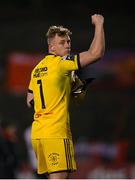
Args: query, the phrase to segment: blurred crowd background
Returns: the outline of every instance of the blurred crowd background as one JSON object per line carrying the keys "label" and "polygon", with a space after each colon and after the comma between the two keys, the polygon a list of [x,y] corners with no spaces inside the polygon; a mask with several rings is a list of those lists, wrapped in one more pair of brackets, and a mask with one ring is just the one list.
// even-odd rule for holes
{"label": "blurred crowd background", "polygon": [[90,16],[95,13],[101,13],[105,18],[105,25],[106,49],[105,56],[98,62],[89,66],[83,70],[79,72],[82,78],[89,77],[96,79],[89,85],[85,101],[79,104],[71,100],[70,113],[71,111],[71,125],[75,147],[75,154],[77,161],[78,171],[71,176],[71,178],[100,178],[104,179],[109,178],[135,178],[135,120],[134,122],[135,112],[135,25],[134,21],[135,17],[133,2],[127,1],[100,1],[96,0],[92,1],[82,0],[55,1],[43,0],[1,0],[0,3],[0,178],[45,178],[36,174],[36,166],[35,157],[31,148],[30,137],[30,129],[33,118],[33,110],[28,109],[26,105],[26,96],[31,70],[47,52],[47,45],[45,35],[50,25],[62,25],[68,27],[72,32],[72,49],[73,53],[78,53],[88,48],[93,37],[94,29],[91,23]]}

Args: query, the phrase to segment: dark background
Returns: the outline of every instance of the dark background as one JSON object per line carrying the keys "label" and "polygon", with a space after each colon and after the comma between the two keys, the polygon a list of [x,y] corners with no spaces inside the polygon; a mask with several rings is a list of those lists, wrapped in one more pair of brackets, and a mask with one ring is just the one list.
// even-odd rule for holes
{"label": "dark background", "polygon": [[[22,94],[9,92],[5,85],[7,70],[7,56],[13,52],[36,53],[47,53],[47,45],[45,35],[50,25],[62,25],[68,27],[73,32],[72,41],[72,48],[73,52],[80,52],[84,50],[87,50],[93,37],[94,29],[91,23],[91,16],[95,13],[99,13],[103,15],[105,19],[104,28],[105,26],[106,50],[105,55],[100,62],[89,67],[90,71],[90,75],[86,70],[86,76],[96,77],[96,79],[89,87],[85,101],[81,104],[77,104],[71,101],[71,124],[74,142],[77,142],[80,138],[84,137],[90,141],[114,142],[123,140],[124,139],[134,139],[135,135],[134,130],[135,123],[134,119],[135,105],[135,96],[134,92],[135,86],[134,82],[123,84],[119,77],[123,79],[129,75],[130,67],[128,72],[125,64],[124,71],[116,74],[113,68],[113,61],[116,65],[121,59],[120,71],[123,69],[122,62],[122,58],[125,61],[127,54],[131,54],[134,62],[135,32],[135,13],[133,3],[133,1],[97,1],[99,0],[89,1],[84,0],[64,1],[34,0],[1,0],[0,3],[0,121],[4,124],[13,123],[17,128],[17,132],[21,142],[18,146],[19,156],[21,162],[27,160],[27,154],[23,134],[26,128],[31,124],[33,111],[26,108],[26,92]],[[132,78],[133,79],[135,75],[135,70],[132,66]]]}

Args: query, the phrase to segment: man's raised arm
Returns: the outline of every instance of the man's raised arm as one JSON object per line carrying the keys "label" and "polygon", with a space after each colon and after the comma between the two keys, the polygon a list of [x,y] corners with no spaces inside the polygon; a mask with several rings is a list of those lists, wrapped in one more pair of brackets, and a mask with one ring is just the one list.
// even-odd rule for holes
{"label": "man's raised arm", "polygon": [[104,17],[101,15],[95,14],[91,16],[92,22],[92,23],[95,27],[95,30],[94,37],[90,46],[88,50],[80,53],[79,55],[80,57],[80,63],[81,67],[84,67],[92,63],[93,63],[101,58],[104,54],[105,49],[105,45],[104,28],[103,26],[104,22]]}

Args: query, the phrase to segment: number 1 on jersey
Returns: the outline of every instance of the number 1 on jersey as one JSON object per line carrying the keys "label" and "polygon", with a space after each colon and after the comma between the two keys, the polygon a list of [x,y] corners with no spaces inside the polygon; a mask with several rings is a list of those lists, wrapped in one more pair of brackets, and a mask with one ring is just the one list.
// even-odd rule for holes
{"label": "number 1 on jersey", "polygon": [[39,86],[40,90],[40,96],[41,100],[42,108],[45,109],[45,104],[43,92],[42,82],[41,79],[39,80],[37,80],[37,84],[41,85]]}

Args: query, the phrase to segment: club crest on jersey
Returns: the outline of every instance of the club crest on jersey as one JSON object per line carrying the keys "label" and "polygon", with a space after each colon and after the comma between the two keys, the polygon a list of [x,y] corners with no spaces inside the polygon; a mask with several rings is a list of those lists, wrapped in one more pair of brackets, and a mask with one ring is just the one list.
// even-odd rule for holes
{"label": "club crest on jersey", "polygon": [[52,153],[50,154],[49,154],[48,158],[52,166],[53,165],[57,165],[59,163],[60,155],[57,153]]}
{"label": "club crest on jersey", "polygon": [[41,67],[43,68],[39,68],[35,69],[33,77],[35,78],[40,77],[41,77],[47,74],[47,72],[48,68],[46,67]]}
{"label": "club crest on jersey", "polygon": [[72,54],[65,56],[61,59],[65,60],[69,60],[74,61],[74,55]]}

